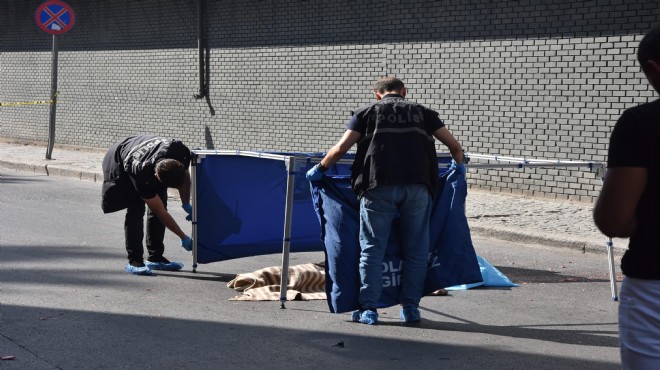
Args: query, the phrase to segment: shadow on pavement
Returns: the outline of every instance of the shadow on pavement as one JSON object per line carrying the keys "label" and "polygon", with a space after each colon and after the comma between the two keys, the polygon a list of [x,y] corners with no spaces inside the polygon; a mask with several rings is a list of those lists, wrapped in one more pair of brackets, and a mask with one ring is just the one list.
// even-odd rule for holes
{"label": "shadow on pavement", "polygon": [[[0,341],[5,355],[15,355],[17,360],[3,363],[3,368],[126,368],[141,367],[165,369],[313,369],[361,369],[440,368],[463,369],[615,369],[619,366],[601,361],[526,353],[490,342],[486,344],[475,343],[470,345],[436,344],[420,340],[379,337],[378,327],[364,327],[365,334],[291,329],[284,326],[269,325],[265,326],[185,319],[157,316],[124,314],[53,309],[26,306],[2,305],[0,309]],[[441,331],[463,330],[546,340],[560,339],[562,331],[544,335],[543,329],[480,327],[474,324],[455,324],[423,322],[422,326]],[[586,332],[584,338],[592,345],[600,342]],[[245,311],[246,318],[258,313]]]}
{"label": "shadow on pavement", "polygon": [[169,272],[165,271],[156,271],[157,275],[162,276],[178,278],[182,278],[194,280],[215,281],[227,283],[235,278],[238,274],[231,274],[208,272],[202,272],[198,271],[194,273],[191,271]]}
{"label": "shadow on pavement", "polygon": [[0,171],[0,184],[19,184],[31,182],[42,182],[48,179],[48,176],[44,175],[37,174],[29,176],[30,177],[24,176],[19,176],[13,175],[5,171]]}
{"label": "shadow on pavement", "polygon": [[[605,323],[575,324],[552,324],[552,329],[543,329],[538,326],[531,325],[521,326],[503,326],[485,325],[470,321],[434,310],[422,307],[420,309],[461,322],[436,322],[425,320],[419,325],[425,329],[429,329],[441,331],[453,331],[488,334],[516,338],[523,338],[543,341],[585,346],[611,347],[618,349],[619,345],[618,334],[618,322]],[[583,327],[585,326],[612,326],[612,330],[592,330],[578,329],[574,330],[564,329],[557,329],[564,327]]]}

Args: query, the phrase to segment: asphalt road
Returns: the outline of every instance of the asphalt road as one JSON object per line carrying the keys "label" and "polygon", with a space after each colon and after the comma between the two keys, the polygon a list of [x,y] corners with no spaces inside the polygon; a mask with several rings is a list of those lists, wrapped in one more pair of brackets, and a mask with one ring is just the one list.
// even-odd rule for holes
{"label": "asphalt road", "polygon": [[[104,215],[100,209],[100,187],[98,183],[9,171],[0,168],[0,356],[15,356],[15,360],[0,360],[1,369],[363,369],[615,369],[619,368],[617,316],[618,303],[611,301],[606,254],[583,254],[573,250],[480,239],[474,239],[476,252],[521,286],[503,289],[487,288],[456,291],[445,297],[426,297],[421,301],[422,323],[405,326],[398,318],[398,308],[382,309],[379,326],[352,323],[348,314],[330,314],[325,301],[293,301],[281,310],[279,302],[237,302],[228,300],[239,293],[225,286],[236,274],[282,263],[279,255],[258,256],[198,266],[198,273],[191,273],[191,255],[179,247],[178,239],[169,232],[166,237],[166,257],[187,263],[182,272],[164,272],[150,278],[124,274],[123,213]],[[323,261],[323,252],[291,254],[291,264]],[[183,212],[173,200],[172,212],[177,220],[185,224]]]}

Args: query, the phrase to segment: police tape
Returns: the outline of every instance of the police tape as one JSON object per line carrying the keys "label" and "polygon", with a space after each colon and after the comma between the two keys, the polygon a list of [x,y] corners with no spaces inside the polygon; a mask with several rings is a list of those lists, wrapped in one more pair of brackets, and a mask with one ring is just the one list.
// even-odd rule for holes
{"label": "police tape", "polygon": [[46,100],[44,101],[39,101],[19,102],[10,102],[4,103],[0,102],[0,107],[7,107],[16,106],[29,105],[50,104],[54,102],[54,100]]}
{"label": "police tape", "polygon": [[8,107],[15,106],[32,105],[51,104],[56,102],[58,93],[60,92],[57,92],[54,97],[53,99],[49,100],[29,101],[21,102],[5,102],[7,103],[0,102],[0,107]]}

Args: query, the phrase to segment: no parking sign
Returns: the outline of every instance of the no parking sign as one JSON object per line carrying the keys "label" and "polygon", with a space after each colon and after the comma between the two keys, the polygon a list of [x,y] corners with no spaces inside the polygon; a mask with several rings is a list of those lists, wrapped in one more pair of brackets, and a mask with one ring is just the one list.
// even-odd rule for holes
{"label": "no parking sign", "polygon": [[75,22],[75,15],[72,8],[67,4],[58,0],[49,0],[38,7],[35,13],[35,20],[39,28],[50,34],[57,35],[62,34],[70,30],[73,26]]}

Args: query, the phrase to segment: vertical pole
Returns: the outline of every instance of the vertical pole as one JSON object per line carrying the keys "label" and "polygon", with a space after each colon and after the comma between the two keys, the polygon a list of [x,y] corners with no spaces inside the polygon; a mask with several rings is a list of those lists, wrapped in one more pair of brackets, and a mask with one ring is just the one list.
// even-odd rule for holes
{"label": "vertical pole", "polygon": [[194,152],[192,157],[191,174],[191,204],[193,209],[192,216],[192,229],[193,249],[192,253],[193,259],[193,266],[192,270],[195,274],[198,263],[198,238],[197,215],[197,166],[201,160]]}
{"label": "vertical pole", "polygon": [[[618,297],[616,277],[616,272],[614,260],[613,243],[612,238],[608,238],[608,240],[606,244],[607,248],[609,271],[610,278],[611,294],[613,301],[618,301],[619,297]],[[603,185],[605,176],[605,172],[606,164],[602,164],[600,168],[601,182],[601,186]]]}
{"label": "vertical pole", "polygon": [[286,157],[287,183],[286,192],[285,215],[282,261],[281,274],[280,296],[281,308],[286,308],[284,303],[287,299],[288,275],[290,245],[291,235],[293,198],[295,177],[295,157]]}
{"label": "vertical pole", "polygon": [[52,35],[52,51],[51,74],[51,92],[50,97],[51,101],[50,105],[49,126],[49,135],[46,155],[46,159],[51,159],[55,138],[56,109],[57,87],[58,56],[58,42],[57,35]]}
{"label": "vertical pole", "polygon": [[607,248],[609,267],[610,272],[611,294],[613,301],[618,301],[618,297],[616,277],[614,258],[613,251],[613,245],[612,238],[609,238],[607,244]]}

